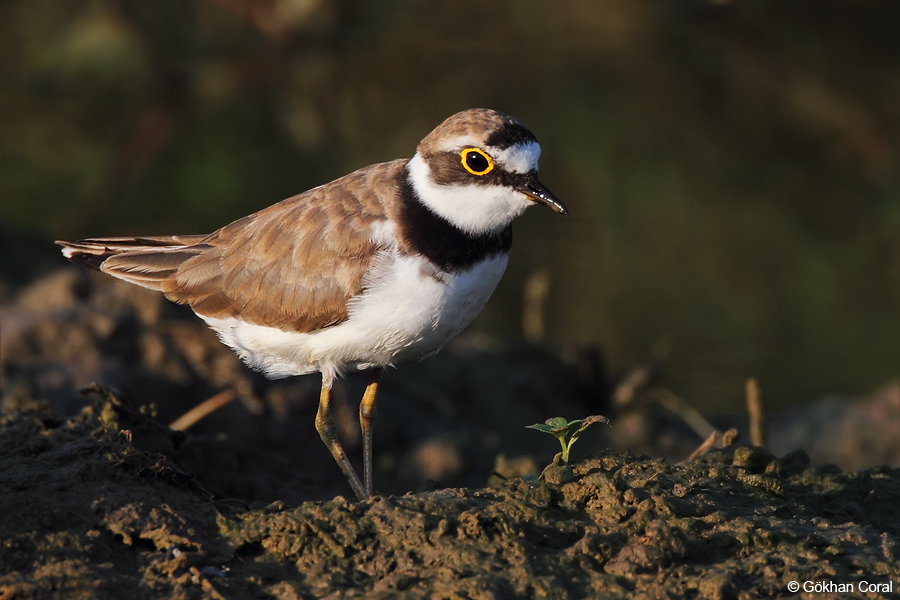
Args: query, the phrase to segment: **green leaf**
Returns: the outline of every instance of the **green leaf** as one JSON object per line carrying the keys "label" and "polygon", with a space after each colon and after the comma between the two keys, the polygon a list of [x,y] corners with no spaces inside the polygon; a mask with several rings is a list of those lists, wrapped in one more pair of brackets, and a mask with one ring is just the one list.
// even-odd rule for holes
{"label": "green leaf", "polygon": [[548,426],[554,434],[562,432],[564,433],[567,432],[571,425],[565,418],[561,417],[553,417],[545,421],[546,426]]}
{"label": "green leaf", "polygon": [[526,428],[533,429],[549,434],[553,434],[553,429],[549,426],[545,424],[535,424],[526,426]]}

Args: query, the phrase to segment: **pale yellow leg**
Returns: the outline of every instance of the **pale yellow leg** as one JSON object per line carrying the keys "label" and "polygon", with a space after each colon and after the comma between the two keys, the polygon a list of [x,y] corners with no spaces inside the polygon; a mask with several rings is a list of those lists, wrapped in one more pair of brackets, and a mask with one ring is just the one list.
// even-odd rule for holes
{"label": "pale yellow leg", "polygon": [[376,400],[379,381],[383,368],[375,367],[360,404],[360,421],[364,454],[364,478],[367,495],[373,495],[373,426],[377,417]]}
{"label": "pale yellow leg", "polygon": [[336,432],[336,426],[331,409],[330,386],[323,381],[315,424],[320,437],[345,475],[354,492],[359,500],[366,500],[370,495],[363,486],[338,439]]}

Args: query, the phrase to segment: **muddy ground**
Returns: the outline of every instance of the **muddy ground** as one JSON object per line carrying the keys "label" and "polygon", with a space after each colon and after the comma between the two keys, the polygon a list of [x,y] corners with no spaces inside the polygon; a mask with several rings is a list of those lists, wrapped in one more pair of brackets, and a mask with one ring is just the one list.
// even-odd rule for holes
{"label": "muddy ground", "polygon": [[[860,594],[861,581],[900,588],[900,468],[900,392],[895,384],[854,403],[827,402],[814,412],[796,412],[772,423],[770,449],[790,441],[809,450],[766,450],[737,442],[676,467],[702,440],[681,419],[649,402],[627,412],[610,403],[616,383],[590,348],[558,353],[537,347],[505,346],[475,337],[464,338],[436,358],[386,374],[376,434],[376,487],[383,494],[363,503],[348,500],[349,488],[316,436],[313,424],[318,383],[313,377],[271,383],[249,372],[191,315],[147,292],[64,269],[7,298],[2,309],[3,394],[0,421],[0,598],[585,598],[763,598],[792,595],[790,581],[854,584],[857,596],[890,597],[886,592]],[[556,450],[554,439],[523,427],[557,414],[573,418],[598,413],[611,415],[614,427],[590,429],[578,443],[572,481],[555,485],[533,478]],[[227,390],[238,399],[183,433],[167,426],[194,404]],[[342,387],[341,431],[353,456],[358,454],[354,401],[364,380]],[[798,597],[847,597],[846,593],[799,592]]]}

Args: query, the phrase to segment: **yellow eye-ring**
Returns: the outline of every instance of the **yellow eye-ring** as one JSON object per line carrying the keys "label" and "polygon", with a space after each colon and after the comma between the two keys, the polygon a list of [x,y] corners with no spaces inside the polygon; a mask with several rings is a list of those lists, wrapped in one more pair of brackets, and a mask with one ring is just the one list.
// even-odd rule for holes
{"label": "yellow eye-ring", "polygon": [[461,151],[461,160],[464,167],[468,172],[474,175],[481,176],[485,175],[494,169],[494,164],[490,156],[483,151],[477,148],[467,148]]}

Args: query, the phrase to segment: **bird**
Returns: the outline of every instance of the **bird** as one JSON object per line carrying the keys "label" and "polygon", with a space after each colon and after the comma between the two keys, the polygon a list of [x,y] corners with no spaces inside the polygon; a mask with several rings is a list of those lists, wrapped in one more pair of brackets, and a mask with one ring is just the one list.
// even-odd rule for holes
{"label": "bird", "polygon": [[[512,242],[512,221],[533,204],[542,204],[563,215],[568,210],[537,178],[541,148],[534,134],[516,118],[491,109],[468,109],[450,116],[422,139],[412,157],[371,165],[234,221],[211,234],[97,238],[56,242],[71,262],[162,293],[175,303],[186,304],[250,367],[273,379],[320,372],[321,384],[315,427],[360,501],[373,496],[372,439],[379,383],[385,368],[431,356],[466,328],[483,309],[505,271]],[[358,476],[337,436],[331,400],[332,383],[348,371],[372,371],[358,409],[363,447],[363,480]]]}

